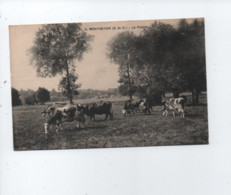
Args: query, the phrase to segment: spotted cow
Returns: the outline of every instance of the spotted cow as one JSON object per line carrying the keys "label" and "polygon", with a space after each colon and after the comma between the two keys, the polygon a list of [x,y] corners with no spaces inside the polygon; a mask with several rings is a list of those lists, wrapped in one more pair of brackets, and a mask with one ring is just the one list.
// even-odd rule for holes
{"label": "spotted cow", "polygon": [[175,117],[175,113],[176,111],[180,113],[181,117],[184,118],[185,116],[185,110],[186,98],[182,97],[178,97],[180,98],[172,98],[164,103],[164,109],[161,111],[163,111],[162,115],[167,117],[168,116],[168,112],[172,111],[173,117]]}
{"label": "spotted cow", "polygon": [[45,120],[44,127],[45,134],[47,134],[51,126],[55,125],[56,127],[56,132],[63,129],[62,127],[62,123],[65,122],[70,122],[74,120],[76,120],[77,124],[77,128],[80,128],[82,123],[83,128],[84,127],[85,119],[83,111],[80,107],[70,104],[72,105],[66,105],[61,107],[52,105],[48,106],[42,113],[43,114],[43,118],[45,118],[46,114],[48,114],[48,119]]}

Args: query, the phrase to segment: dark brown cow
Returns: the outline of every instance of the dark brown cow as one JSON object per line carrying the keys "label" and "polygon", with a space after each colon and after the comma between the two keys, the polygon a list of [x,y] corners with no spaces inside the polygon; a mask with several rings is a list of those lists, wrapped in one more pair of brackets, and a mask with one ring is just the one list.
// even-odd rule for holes
{"label": "dark brown cow", "polygon": [[108,101],[105,102],[101,101],[102,102],[97,102],[96,104],[96,102],[85,105],[86,106],[82,105],[82,106],[84,109],[84,114],[85,114],[90,117],[91,121],[95,120],[95,116],[96,114],[99,115],[105,114],[105,120],[107,120],[108,116],[110,116],[110,120],[114,119],[113,118],[112,103]]}

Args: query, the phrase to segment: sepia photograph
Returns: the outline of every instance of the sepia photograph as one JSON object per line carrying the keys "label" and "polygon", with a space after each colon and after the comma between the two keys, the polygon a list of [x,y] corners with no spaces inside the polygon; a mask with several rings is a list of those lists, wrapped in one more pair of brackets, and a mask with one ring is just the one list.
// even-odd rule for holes
{"label": "sepia photograph", "polygon": [[103,22],[42,24],[30,25],[9,25],[10,50],[13,135],[14,150],[18,151],[31,150],[74,149],[103,148],[156,146],[209,144],[208,127],[206,69],[205,32],[205,25],[204,18],[182,18],[178,19],[169,19]]}

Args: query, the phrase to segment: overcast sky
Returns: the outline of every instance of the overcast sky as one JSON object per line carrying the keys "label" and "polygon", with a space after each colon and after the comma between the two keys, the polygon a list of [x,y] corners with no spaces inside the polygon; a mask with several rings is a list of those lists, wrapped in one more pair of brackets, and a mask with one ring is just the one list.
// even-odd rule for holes
{"label": "overcast sky", "polygon": [[[87,29],[87,33],[94,35],[94,39],[91,43],[91,50],[83,55],[82,61],[76,63],[76,71],[79,76],[78,83],[81,83],[81,89],[105,89],[118,87],[118,82],[119,77],[118,72],[118,65],[110,62],[106,55],[107,51],[107,42],[118,33],[123,31],[130,30],[137,34],[138,34],[142,31],[140,26],[148,26],[155,21],[147,20],[149,21],[137,21],[115,22],[82,23],[82,28]],[[44,87],[50,90],[58,88],[58,84],[61,76],[57,76],[53,78],[40,78],[36,76],[36,70],[30,63],[30,57],[28,54],[28,49],[33,45],[33,41],[35,37],[35,33],[42,25],[19,25],[17,26],[10,26],[10,44],[11,66],[11,77],[12,87],[19,89],[31,89],[36,90],[40,87]],[[169,23],[176,25],[179,20],[161,20],[161,22]],[[99,30],[100,26],[106,28],[110,27],[112,29]],[[118,27],[125,27],[128,29],[118,29]],[[112,30],[113,26],[116,29]],[[135,29],[130,29],[135,26]],[[89,29],[91,28],[96,30]]]}

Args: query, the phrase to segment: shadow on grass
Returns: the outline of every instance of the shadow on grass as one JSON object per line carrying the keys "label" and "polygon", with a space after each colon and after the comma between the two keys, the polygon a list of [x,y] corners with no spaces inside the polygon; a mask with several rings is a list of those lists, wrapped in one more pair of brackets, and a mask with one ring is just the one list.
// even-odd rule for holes
{"label": "shadow on grass", "polygon": [[187,114],[186,112],[185,117],[185,118],[189,118],[194,119],[203,117],[203,115],[199,114],[194,115],[196,114]]}
{"label": "shadow on grass", "polygon": [[106,119],[108,120],[102,119],[97,119],[94,121],[92,121],[92,123],[96,123],[103,122],[112,121],[114,120]]}
{"label": "shadow on grass", "polygon": [[154,112],[146,114],[142,113],[139,113],[127,115],[122,118],[132,117],[143,116],[158,115],[156,113],[160,114],[158,113],[160,112]]}
{"label": "shadow on grass", "polygon": [[106,129],[107,126],[105,125],[99,125],[89,126],[85,125],[85,126],[80,128],[74,127],[70,129],[66,129],[61,132],[65,132],[63,133],[68,132],[75,132],[76,131],[77,132],[90,130],[99,129]]}
{"label": "shadow on grass", "polygon": [[187,107],[198,107],[200,106],[204,107],[208,105],[206,104],[202,103],[197,105],[190,104],[186,104]]}

